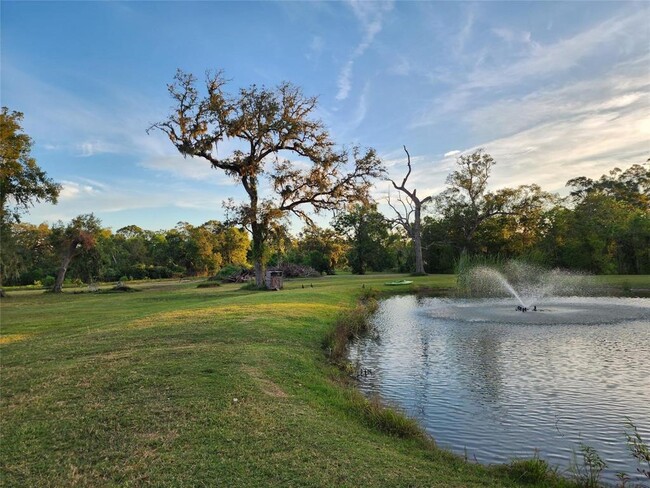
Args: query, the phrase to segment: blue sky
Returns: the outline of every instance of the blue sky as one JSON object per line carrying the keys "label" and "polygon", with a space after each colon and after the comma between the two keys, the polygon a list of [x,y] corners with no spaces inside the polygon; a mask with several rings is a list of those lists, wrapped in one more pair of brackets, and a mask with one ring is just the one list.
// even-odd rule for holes
{"label": "blue sky", "polygon": [[[535,183],[550,191],[561,191],[569,177],[583,176],[597,177],[615,167],[645,161],[650,154],[650,3],[646,2],[206,2],[20,2],[1,2],[1,104],[24,113],[24,129],[35,141],[33,153],[41,167],[64,187],[58,205],[37,204],[24,219],[31,222],[65,220],[90,211],[115,230],[132,223],[148,229],[172,228],[179,220],[196,224],[223,217],[222,200],[244,197],[237,186],[202,160],[183,159],[161,133],[146,135],[147,126],[166,117],[171,104],[165,89],[178,67],[202,76],[206,69],[224,69],[232,90],[254,83],[271,87],[285,80],[301,86],[306,94],[319,96],[319,115],[337,143],[376,147],[395,179],[403,177],[405,161],[402,146],[407,145],[415,167],[411,180],[421,195],[441,191],[458,153],[483,147],[497,159],[492,188]],[[386,198],[389,186],[385,181],[376,183],[375,198]]]}

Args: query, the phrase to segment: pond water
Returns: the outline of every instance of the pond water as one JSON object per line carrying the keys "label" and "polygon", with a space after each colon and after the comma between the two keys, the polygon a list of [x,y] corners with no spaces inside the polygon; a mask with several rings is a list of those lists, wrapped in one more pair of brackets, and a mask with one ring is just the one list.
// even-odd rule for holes
{"label": "pond water", "polygon": [[[545,302],[536,312],[518,313],[512,300],[462,300],[400,296],[382,301],[373,319],[374,332],[350,345],[350,359],[371,373],[360,377],[360,389],[368,395],[375,394],[419,421],[441,446],[483,463],[503,463],[519,458],[530,458],[537,452],[562,472],[570,466],[575,455],[581,462],[580,443],[594,447],[609,466],[602,473],[604,482],[616,483],[616,472],[636,473],[637,463],[626,447],[625,431],[627,417],[633,421],[645,441],[650,441],[650,300],[625,298],[558,298]],[[645,479],[639,476],[631,478],[639,483]]]}

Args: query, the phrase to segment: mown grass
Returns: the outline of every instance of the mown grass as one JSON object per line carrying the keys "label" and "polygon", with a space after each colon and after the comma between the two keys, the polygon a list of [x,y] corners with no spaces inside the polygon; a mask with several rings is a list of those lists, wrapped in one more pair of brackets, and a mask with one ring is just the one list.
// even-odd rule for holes
{"label": "mown grass", "polygon": [[[367,289],[388,290],[382,284],[398,277],[390,274],[364,277],[347,276],[288,282],[282,292],[260,292],[240,289],[240,285],[225,285],[218,288],[197,288],[197,282],[136,284],[141,293],[92,293],[52,295],[37,291],[13,291],[0,304],[0,350],[2,367],[0,409],[0,461],[2,486],[513,486],[519,486],[507,469],[479,467],[441,450],[411,422],[376,402],[362,398],[345,380],[345,374],[328,360],[321,344],[342,313],[354,307],[360,294]],[[413,277],[414,286],[433,288],[452,287],[454,276]]]}

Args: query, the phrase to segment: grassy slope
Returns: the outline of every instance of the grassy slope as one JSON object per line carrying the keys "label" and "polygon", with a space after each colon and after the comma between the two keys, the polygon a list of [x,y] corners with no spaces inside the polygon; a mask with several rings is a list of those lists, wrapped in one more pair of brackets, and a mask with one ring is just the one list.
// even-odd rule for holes
{"label": "grassy slope", "polygon": [[[342,308],[352,306],[362,285],[383,288],[382,283],[397,276],[331,277],[308,281],[291,281],[283,292],[254,292],[240,290],[238,284],[198,290],[195,283],[143,284],[141,293],[52,295],[39,292],[14,292],[2,304],[0,345],[2,376],[0,466],[3,486],[97,486],[101,485],[248,486],[515,486],[500,471],[464,462],[417,439],[401,439],[382,434],[365,423],[349,388],[342,386],[339,372],[327,362],[319,345]],[[434,287],[454,285],[452,276],[413,278],[415,282]]]}

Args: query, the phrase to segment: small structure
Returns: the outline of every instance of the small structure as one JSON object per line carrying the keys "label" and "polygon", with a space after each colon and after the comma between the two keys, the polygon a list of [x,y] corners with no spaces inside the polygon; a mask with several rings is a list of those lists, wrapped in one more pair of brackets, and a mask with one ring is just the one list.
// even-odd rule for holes
{"label": "small structure", "polygon": [[283,272],[279,270],[268,270],[266,273],[266,281],[265,279],[266,288],[270,290],[279,290],[283,288]]}

